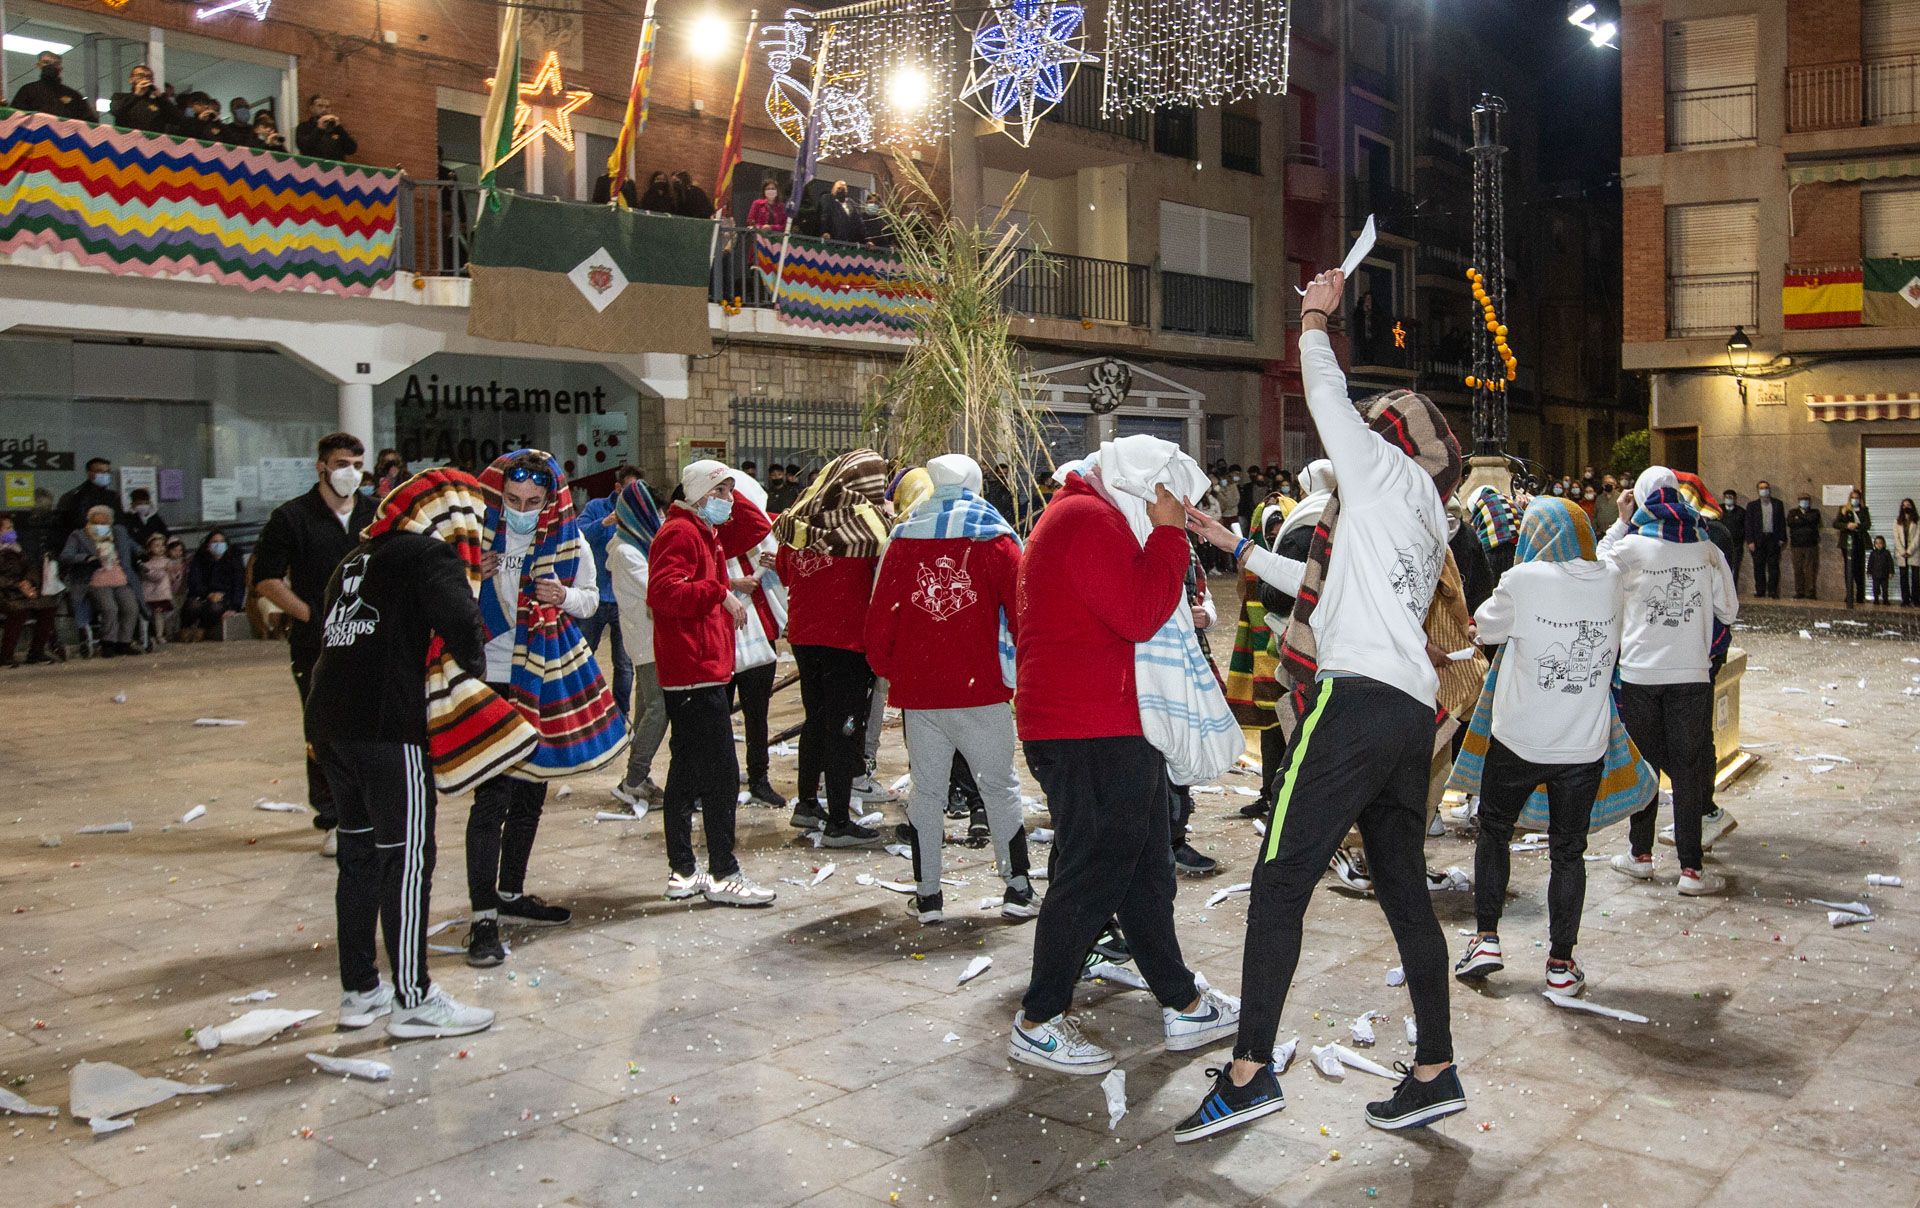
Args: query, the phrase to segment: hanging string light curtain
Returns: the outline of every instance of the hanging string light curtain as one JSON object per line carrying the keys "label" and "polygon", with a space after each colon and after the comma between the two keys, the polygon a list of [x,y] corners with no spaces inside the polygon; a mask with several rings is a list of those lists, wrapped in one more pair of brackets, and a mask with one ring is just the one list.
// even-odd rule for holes
{"label": "hanging string light curtain", "polygon": [[1223,104],[1254,95],[1284,93],[1287,89],[1290,7],[1282,0],[1110,0],[1102,111],[1109,118],[1133,111],[1185,105],[1206,106]]}
{"label": "hanging string light curtain", "polygon": [[870,0],[816,13],[797,8],[786,9],[783,21],[765,26],[760,44],[773,77],[765,100],[769,115],[790,141],[799,144],[806,123],[809,96],[816,91],[815,60],[820,31],[830,25],[835,29],[831,67],[817,83],[818,104],[822,107],[822,155],[828,158],[883,146],[932,144],[949,132],[950,104],[958,80],[961,50],[953,0]]}

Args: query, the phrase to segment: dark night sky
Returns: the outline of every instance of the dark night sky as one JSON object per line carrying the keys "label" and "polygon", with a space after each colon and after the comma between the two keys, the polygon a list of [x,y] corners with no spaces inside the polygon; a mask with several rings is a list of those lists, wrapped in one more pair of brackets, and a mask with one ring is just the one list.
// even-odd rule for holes
{"label": "dark night sky", "polygon": [[[1489,45],[1507,48],[1510,59],[1538,77],[1542,88],[1539,157],[1541,182],[1592,185],[1608,182],[1617,174],[1620,148],[1619,116],[1620,108],[1619,51],[1590,45],[1589,34],[1567,22],[1568,0],[1428,0],[1440,20],[1462,20],[1475,26]],[[1617,14],[1617,2],[1605,0],[1598,5],[1606,18]]]}

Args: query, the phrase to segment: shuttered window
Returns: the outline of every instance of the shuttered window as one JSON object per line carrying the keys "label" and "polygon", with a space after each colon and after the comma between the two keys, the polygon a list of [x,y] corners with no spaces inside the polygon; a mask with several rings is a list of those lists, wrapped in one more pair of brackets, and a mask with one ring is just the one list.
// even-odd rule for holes
{"label": "shuttered window", "polygon": [[1242,282],[1251,282],[1250,221],[1248,217],[1163,201],[1160,209],[1161,261],[1164,271]]}
{"label": "shuttered window", "polygon": [[1669,207],[1666,212],[1669,331],[1671,335],[1730,334],[1734,327],[1754,325],[1757,307],[1757,204],[1751,201],[1725,204]]}
{"label": "shuttered window", "polygon": [[1666,71],[1668,148],[1677,149],[1754,141],[1756,129],[1756,27],[1753,15],[1736,16],[1670,23],[1666,26]]}
{"label": "shuttered window", "polygon": [[1908,445],[1867,445],[1864,449],[1864,488],[1863,499],[1872,520],[1872,533],[1886,537],[1890,548],[1894,543],[1900,500],[1910,498],[1920,502],[1920,447]]}
{"label": "shuttered window", "polygon": [[1864,57],[1869,60],[1920,53],[1920,0],[1867,0],[1862,9],[1862,40]]}
{"label": "shuttered window", "polygon": [[1864,192],[1861,197],[1862,251],[1864,256],[1874,258],[1920,258],[1920,189]]}

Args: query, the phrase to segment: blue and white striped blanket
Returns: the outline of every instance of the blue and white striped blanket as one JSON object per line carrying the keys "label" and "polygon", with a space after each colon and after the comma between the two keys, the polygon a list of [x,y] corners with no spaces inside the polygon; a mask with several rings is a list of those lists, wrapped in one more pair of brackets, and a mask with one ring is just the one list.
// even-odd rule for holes
{"label": "blue and white striped blanket", "polygon": [[1230,769],[1244,749],[1245,739],[1226,701],[1222,687],[1201,652],[1185,595],[1153,638],[1135,646],[1136,690],[1144,735],[1166,758],[1169,777],[1177,784],[1189,785],[1215,779]]}

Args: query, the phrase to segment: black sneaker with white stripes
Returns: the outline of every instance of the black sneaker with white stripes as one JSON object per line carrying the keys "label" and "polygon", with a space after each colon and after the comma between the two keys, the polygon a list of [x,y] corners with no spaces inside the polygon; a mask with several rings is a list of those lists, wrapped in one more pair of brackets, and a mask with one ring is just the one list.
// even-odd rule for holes
{"label": "black sneaker with white stripes", "polygon": [[1394,1068],[1404,1076],[1390,1099],[1368,1103],[1365,1112],[1367,1122],[1375,1128],[1392,1131],[1428,1126],[1441,1119],[1464,1110],[1465,1096],[1455,1066],[1450,1065],[1432,1079],[1424,1082],[1415,1077],[1410,1067],[1402,1062],[1396,1062]]}

